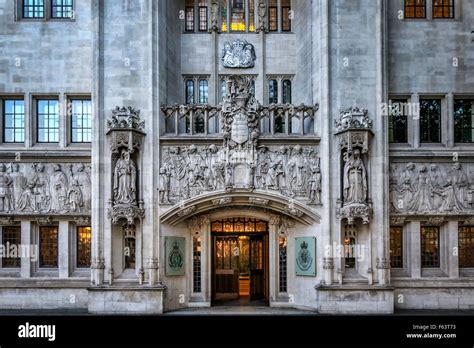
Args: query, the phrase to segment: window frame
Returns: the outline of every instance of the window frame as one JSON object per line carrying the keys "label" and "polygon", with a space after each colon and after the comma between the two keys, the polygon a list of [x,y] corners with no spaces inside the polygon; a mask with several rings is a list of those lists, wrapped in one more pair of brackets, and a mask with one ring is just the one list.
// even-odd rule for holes
{"label": "window frame", "polygon": [[[185,6],[185,22],[184,20],[185,30],[183,30],[187,33],[194,33],[196,28],[196,23],[195,6]],[[188,20],[188,11],[191,10],[192,10],[192,29],[189,29],[187,25],[191,23]]]}
{"label": "window frame", "polygon": [[[70,106],[70,109],[68,108],[69,135],[71,144],[91,144],[93,135],[93,110],[92,101],[90,97],[85,96],[81,97],[68,97],[68,106]],[[83,102],[90,102],[91,105],[90,122],[91,127],[89,128],[81,127],[83,128],[74,128],[74,124],[73,119],[74,115],[73,108],[73,103],[78,101],[82,102],[81,107],[82,111],[81,118],[84,123],[84,107]],[[84,138],[84,129],[90,129],[91,139],[90,141],[74,141],[73,133],[74,134],[74,129],[78,129],[82,130],[82,138]]]}
{"label": "window frame", "polygon": [[[419,120],[420,124],[419,130],[420,144],[442,144],[443,140],[443,134],[442,130],[443,124],[442,125],[443,115],[443,102],[442,98],[438,98],[434,97],[432,98],[428,97],[424,97],[419,99],[420,107],[420,116]],[[429,138],[430,139],[424,140],[423,136],[423,132],[424,128],[422,123],[424,118],[422,113],[423,109],[423,101],[435,101],[439,102],[438,128],[438,137],[437,141],[433,141],[433,139],[431,136],[434,121],[431,114],[427,121],[428,125],[427,133]]]}
{"label": "window frame", "polygon": [[[440,241],[441,243],[440,226],[421,226],[420,231],[420,264],[421,268],[434,269],[439,269],[441,266],[441,250]],[[426,244],[426,239],[423,235],[426,230],[431,233],[436,230],[437,253],[436,264],[428,264],[425,262],[427,259],[427,257],[423,255],[426,254],[425,248]],[[433,243],[429,242],[428,246]]]}
{"label": "window frame", "polygon": [[[403,226],[390,226],[389,241],[390,239],[390,258],[391,268],[402,269],[404,268],[404,235]],[[397,246],[397,250],[399,251],[399,255],[392,256],[392,250],[394,237],[393,234],[394,230],[397,230],[397,234],[399,235],[399,243]],[[398,257],[400,258],[400,262],[394,266],[393,257]]]}
{"label": "window frame", "polygon": [[[292,21],[290,17],[291,9],[292,8],[291,5],[289,6],[281,6],[281,20],[280,18],[281,26],[281,32],[291,32],[292,30]],[[284,19],[285,17],[285,9],[289,10],[288,11],[288,27],[286,30],[284,25],[285,21]]]}
{"label": "window frame", "polygon": [[[60,105],[60,101],[59,97],[42,96],[34,97],[35,111],[35,119],[36,123],[35,127],[36,131],[36,143],[41,144],[59,144],[61,140],[60,121],[61,114]],[[57,128],[58,132],[58,141],[40,141],[39,133],[40,129],[39,125],[39,119],[40,115],[39,110],[39,105],[40,101],[48,101],[48,111],[49,109],[49,101],[56,101],[58,105],[57,120],[58,124]],[[49,127],[42,127],[41,129],[48,129],[48,140],[50,139],[49,132],[50,128]],[[54,127],[50,129],[55,129]]]}
{"label": "window frame", "polygon": [[[92,231],[90,226],[76,226],[76,262],[75,267],[80,270],[82,269],[86,269],[90,268],[91,263],[92,251]],[[89,252],[88,263],[86,264],[81,264],[81,254],[83,254],[83,251],[81,247],[81,242],[80,233],[81,233],[83,229],[90,229],[84,233],[89,234],[89,246],[88,244]],[[87,249],[87,245],[85,248]]]}
{"label": "window frame", "polygon": [[[50,0],[50,19],[55,20],[69,20],[74,19],[75,15],[75,1],[73,0],[69,0],[71,1],[71,5],[65,5],[62,3],[68,0]],[[63,15],[60,17],[55,16],[54,13],[54,8],[55,8],[59,7],[61,8],[61,13],[64,14],[65,9],[63,7],[70,8],[70,13],[71,13],[69,17],[66,17]],[[60,6],[54,4],[54,1],[61,1],[61,5],[58,5]]]}
{"label": "window frame", "polygon": [[[38,232],[38,236],[39,254],[38,265],[40,269],[58,269],[59,267],[59,227],[57,226],[39,226]],[[56,231],[56,237],[55,241],[56,247],[55,249],[56,253],[56,260],[55,264],[44,264],[43,261],[42,245],[43,239],[42,232],[46,229],[55,229]],[[54,250],[50,246],[49,251]]]}
{"label": "window frame", "polygon": [[[21,252],[19,246],[18,250],[17,258],[13,259],[6,259],[4,257],[0,257],[1,261],[1,268],[8,270],[17,270],[21,269]],[[16,245],[18,246],[21,244],[21,226],[10,225],[8,226],[1,226],[1,244],[5,246],[8,241],[9,243],[11,238],[6,238],[5,235],[11,229],[16,229],[15,233],[18,233],[17,238],[12,238],[16,240]],[[5,263],[5,260],[11,261],[11,264]]]}
{"label": "window frame", "polygon": [[[453,120],[454,142],[457,144],[474,144],[474,98],[454,98],[453,109],[454,107],[453,114]],[[471,102],[471,107],[470,111],[471,115],[471,127],[465,127],[466,122],[465,119],[467,116],[465,112],[460,116],[462,120],[461,121],[461,139],[456,138],[458,131],[458,127],[456,123],[458,115],[457,111],[456,104],[460,102]],[[464,136],[464,131],[467,129],[471,129],[471,141],[465,141]]]}
{"label": "window frame", "polygon": [[[458,242],[459,253],[458,255],[459,265],[459,269],[474,268],[474,226],[459,226],[458,231]],[[469,234],[471,234],[470,238],[468,238],[472,241],[470,245],[471,249],[468,253],[467,258],[470,258],[472,263],[468,264],[462,264],[461,261],[461,253],[462,253],[466,250],[465,246],[463,249],[461,241],[462,239],[461,232],[462,230],[466,230],[469,229]]]}
{"label": "window frame", "polygon": [[[447,0],[447,1],[451,1],[451,4],[447,6],[444,5],[445,0],[441,0],[444,4],[440,6],[435,6],[435,1],[437,0],[432,0],[432,19],[434,20],[451,19],[455,19],[456,17],[456,1],[454,0]],[[437,8],[441,8],[443,16],[441,17],[436,17],[435,15],[435,11]],[[452,13],[450,16],[445,16],[444,12],[447,7],[449,13],[450,12],[452,8]]]}
{"label": "window frame", "polygon": [[[2,143],[7,144],[24,144],[26,140],[26,119],[27,115],[26,104],[24,97],[6,96],[1,98],[2,118]],[[6,141],[6,129],[7,131],[6,122],[6,118],[7,114],[6,109],[6,102],[11,101],[15,102],[19,101],[23,103],[23,141],[16,141],[16,130],[22,128],[18,128],[14,125],[13,127],[8,127],[8,129],[12,129],[14,136],[13,135],[14,141]],[[14,111],[13,116],[14,116],[13,120],[13,124],[15,124],[15,120],[16,112]],[[14,104],[14,110],[15,110],[16,106]]]}
{"label": "window frame", "polygon": [[[46,19],[47,9],[47,0],[21,0],[20,3],[21,8],[20,9],[20,14],[21,14],[20,18],[24,20],[44,20]],[[33,13],[35,12],[35,8],[42,8],[42,16],[37,16],[29,17],[25,16],[25,10],[28,6],[33,8]],[[29,1],[33,1],[33,5],[26,5],[27,1],[28,3]],[[36,5],[36,2],[42,2],[42,5]]]}
{"label": "window frame", "polygon": [[[417,1],[419,0],[412,0],[414,1],[414,5],[412,6],[407,6],[407,1],[410,1],[408,0],[404,0],[404,19],[411,19],[409,20],[416,19],[427,19],[427,1],[425,0],[421,0],[423,1],[423,5],[417,5]],[[417,8],[420,8],[418,7],[423,7],[424,12],[422,17],[418,17],[417,14]],[[414,13],[413,17],[408,17],[407,14],[407,8],[413,8],[413,13]]]}
{"label": "window frame", "polygon": [[[388,136],[390,144],[409,144],[408,131],[408,116],[405,111],[406,111],[405,107],[411,101],[407,98],[390,98],[389,110],[389,118],[388,122],[389,132]],[[399,128],[395,126],[396,122],[395,118],[404,118],[405,122],[404,133],[405,141],[398,141],[395,135],[399,133],[395,131]],[[393,115],[392,111],[392,106],[397,103],[401,104],[402,108],[401,113],[403,114],[397,115]]]}

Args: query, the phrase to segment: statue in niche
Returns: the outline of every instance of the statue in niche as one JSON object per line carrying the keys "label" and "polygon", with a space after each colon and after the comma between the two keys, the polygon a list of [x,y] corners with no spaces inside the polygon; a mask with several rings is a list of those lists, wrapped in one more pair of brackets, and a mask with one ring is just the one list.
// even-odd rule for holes
{"label": "statue in niche", "polygon": [[84,209],[89,210],[91,209],[91,194],[92,190],[91,185],[91,179],[89,173],[88,173],[84,164],[80,163],[77,168],[75,175],[73,172],[73,168],[71,164],[70,168],[71,172],[71,176],[76,179],[79,185],[82,195],[83,199]]}
{"label": "statue in niche", "polygon": [[309,202],[312,204],[321,204],[321,189],[322,177],[320,171],[320,167],[318,166],[312,166],[311,169],[311,175],[309,179]]}
{"label": "statue in niche", "polygon": [[220,5],[218,0],[212,0],[210,8],[210,23],[209,32],[216,31],[220,30],[219,29],[219,9]]}
{"label": "statue in niche", "polygon": [[136,167],[133,161],[130,157],[130,153],[126,150],[122,150],[121,156],[118,160],[115,167],[114,174],[114,182],[113,186],[114,194],[114,201],[115,205],[131,205],[129,204],[136,205]]}
{"label": "statue in niche", "polygon": [[282,163],[281,162],[277,162],[271,164],[268,171],[267,182],[267,188],[271,190],[280,190],[281,188],[281,179],[285,174]]}
{"label": "statue in niche", "polygon": [[67,210],[68,196],[68,180],[66,174],[63,172],[60,164],[53,164],[53,173],[51,177],[51,187],[53,192],[51,202],[51,210],[54,212],[62,212]]}
{"label": "statue in niche", "polygon": [[288,162],[288,169],[290,189],[292,190],[293,195],[303,195],[307,189],[307,166],[305,158],[302,147],[300,145],[296,145],[293,150],[290,158]]}
{"label": "statue in niche", "polygon": [[459,201],[461,202],[462,206],[467,206],[466,202],[468,201],[467,195],[469,188],[469,181],[466,173],[463,171],[462,166],[459,162],[455,162],[452,167],[451,171],[449,173],[454,189],[454,191]]}
{"label": "statue in niche", "polygon": [[76,212],[80,212],[84,206],[83,195],[80,184],[79,183],[77,179],[73,179],[71,186],[71,188],[68,195],[68,202],[70,206],[71,211]]}
{"label": "statue in niche", "polygon": [[170,203],[169,193],[170,191],[170,178],[171,174],[170,173],[166,167],[162,167],[160,170],[160,177],[159,190],[160,202],[164,204],[166,204]]}
{"label": "statue in niche", "polygon": [[23,190],[27,183],[27,180],[20,170],[20,165],[17,163],[12,163],[11,166],[11,176],[13,183],[12,202],[13,208],[14,210],[18,210],[18,203],[22,194]]}
{"label": "statue in niche", "polygon": [[265,0],[259,0],[258,5],[258,11],[257,9],[258,15],[258,23],[257,32],[264,31],[266,30],[266,20],[267,8]]}
{"label": "statue in niche", "polygon": [[270,156],[268,152],[268,148],[265,146],[260,146],[258,153],[258,159],[255,171],[255,183],[257,189],[264,189],[267,187],[266,178],[268,174],[271,160]]}
{"label": "statue in niche", "polygon": [[432,192],[430,178],[426,165],[422,165],[419,170],[418,178],[416,179],[415,186],[416,189],[411,202],[407,208],[411,211],[428,212],[433,209],[431,202],[431,198]]}
{"label": "statue in niche", "polygon": [[35,206],[34,211],[46,212],[50,210],[51,199],[50,192],[49,182],[49,178],[45,170],[45,166],[42,162],[34,165],[35,170],[35,174],[33,179],[34,185],[33,191],[34,195],[34,200]]}
{"label": "statue in niche", "polygon": [[0,212],[9,212],[13,210],[12,204],[12,200],[11,187],[13,182],[10,176],[7,172],[7,168],[4,164],[0,164]]}
{"label": "statue in niche", "polygon": [[366,169],[364,164],[360,156],[360,149],[355,149],[352,154],[348,158],[344,167],[344,178],[343,182],[344,196],[344,204],[366,204],[368,186],[367,185],[367,180]]}

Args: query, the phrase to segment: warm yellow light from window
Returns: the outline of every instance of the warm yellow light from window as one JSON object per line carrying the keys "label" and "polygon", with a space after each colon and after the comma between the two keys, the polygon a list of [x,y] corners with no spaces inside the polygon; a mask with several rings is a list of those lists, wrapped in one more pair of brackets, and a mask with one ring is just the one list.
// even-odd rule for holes
{"label": "warm yellow light from window", "polygon": [[254,24],[253,26],[252,23],[249,27],[249,31],[252,32],[256,31],[255,30]]}
{"label": "warm yellow light from window", "polygon": [[241,23],[232,23],[231,26],[231,30],[234,31],[245,31],[246,29],[245,23],[239,22]]}
{"label": "warm yellow light from window", "polygon": [[227,32],[227,24],[226,23],[222,23],[222,26],[221,31],[223,32]]}

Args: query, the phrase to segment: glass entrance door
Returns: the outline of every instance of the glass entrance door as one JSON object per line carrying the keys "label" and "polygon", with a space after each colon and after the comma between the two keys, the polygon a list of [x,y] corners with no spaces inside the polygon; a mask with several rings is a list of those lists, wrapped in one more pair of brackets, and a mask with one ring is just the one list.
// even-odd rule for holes
{"label": "glass entrance door", "polygon": [[229,305],[245,305],[255,301],[268,299],[268,231],[266,222],[249,219],[230,219],[212,222],[212,248],[213,252],[212,259],[212,268],[213,272],[212,279],[212,300],[221,302],[226,300]]}

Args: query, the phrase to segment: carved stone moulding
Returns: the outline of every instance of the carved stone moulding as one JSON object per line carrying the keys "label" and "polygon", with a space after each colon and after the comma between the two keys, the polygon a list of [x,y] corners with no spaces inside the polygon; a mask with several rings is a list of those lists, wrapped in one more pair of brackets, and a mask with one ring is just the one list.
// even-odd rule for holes
{"label": "carved stone moulding", "polygon": [[142,207],[141,203],[140,206],[130,205],[116,205],[108,209],[108,218],[111,219],[113,224],[118,224],[121,219],[127,220],[127,223],[131,225],[134,224],[135,219],[144,218],[145,214],[145,210]]}
{"label": "carved stone moulding", "polygon": [[41,226],[46,226],[57,225],[58,223],[58,221],[54,221],[53,217],[49,216],[36,216],[35,219],[38,225]]}
{"label": "carved stone moulding", "polygon": [[406,221],[406,217],[404,216],[391,216],[390,219],[390,225],[393,226],[402,226],[404,225]]}
{"label": "carved stone moulding", "polygon": [[376,261],[376,268],[379,269],[389,269],[391,268],[390,263],[390,259],[386,258],[377,258]]}
{"label": "carved stone moulding", "polygon": [[232,43],[228,42],[225,43],[221,59],[224,67],[227,68],[252,68],[255,66],[255,62],[256,58],[255,49],[253,45],[244,40],[238,39]]}
{"label": "carved stone moulding", "polygon": [[77,216],[73,218],[73,219],[77,226],[90,226],[91,224],[91,220],[90,216]]}
{"label": "carved stone moulding", "polygon": [[354,204],[342,206],[339,202],[336,212],[336,216],[341,219],[347,219],[348,224],[351,225],[354,223],[355,219],[361,219],[364,224],[370,224],[370,219],[372,215],[372,204]]}
{"label": "carved stone moulding", "polygon": [[92,258],[91,260],[91,264],[90,268],[93,269],[105,269],[105,259],[101,258]]}
{"label": "carved stone moulding", "polygon": [[356,107],[351,107],[347,109],[341,110],[340,115],[340,119],[335,121],[336,127],[336,132],[342,132],[348,130],[361,129],[368,130],[372,129],[373,123],[369,118],[367,109]]}
{"label": "carved stone moulding", "polygon": [[429,226],[438,226],[442,225],[445,221],[445,217],[443,216],[431,216],[425,221],[424,225]]}
{"label": "carved stone moulding", "polygon": [[159,260],[156,258],[149,258],[145,260],[145,269],[158,269],[159,265]]}
{"label": "carved stone moulding", "polygon": [[19,222],[14,220],[16,219],[12,216],[3,216],[5,217],[0,217],[0,225],[3,226],[10,226],[15,225],[19,223]]}
{"label": "carved stone moulding", "polygon": [[110,149],[113,154],[118,154],[121,148],[127,148],[131,155],[135,151],[141,149],[145,134],[143,130],[145,125],[144,121],[140,121],[140,110],[137,110],[131,107],[117,107],[113,110],[111,119],[107,121],[107,134],[109,137]]}
{"label": "carved stone moulding", "polygon": [[323,269],[332,270],[334,269],[334,259],[331,257],[325,257],[327,258],[323,258]]}

